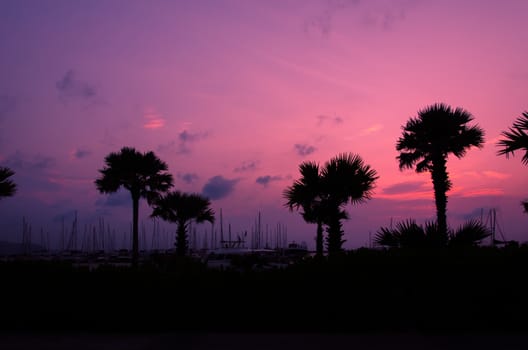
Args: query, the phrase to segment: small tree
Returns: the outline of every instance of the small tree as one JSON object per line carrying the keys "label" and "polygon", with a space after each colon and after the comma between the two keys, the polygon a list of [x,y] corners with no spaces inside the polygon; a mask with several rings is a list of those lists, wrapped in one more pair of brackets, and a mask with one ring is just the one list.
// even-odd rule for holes
{"label": "small tree", "polygon": [[177,256],[184,256],[188,250],[188,234],[187,232],[189,223],[194,220],[195,222],[200,223],[207,221],[212,223],[215,221],[214,212],[210,207],[211,203],[209,199],[197,194],[188,194],[177,191],[173,191],[166,194],[155,201],[152,217],[159,217],[167,221],[177,224],[176,240],[175,243]]}

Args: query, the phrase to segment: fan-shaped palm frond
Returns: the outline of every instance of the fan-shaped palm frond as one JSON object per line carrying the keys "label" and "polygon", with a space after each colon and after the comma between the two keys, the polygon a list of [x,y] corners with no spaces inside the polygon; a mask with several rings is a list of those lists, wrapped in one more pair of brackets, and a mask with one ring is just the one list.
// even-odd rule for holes
{"label": "fan-shaped palm frond", "polygon": [[214,212],[210,207],[211,203],[209,199],[198,194],[189,194],[178,191],[173,191],[157,199],[154,204],[154,208],[151,217],[159,217],[167,221],[175,223],[178,225],[175,245],[177,254],[181,256],[186,255],[188,248],[187,231],[189,223],[193,221],[198,223],[215,221]]}
{"label": "fan-shaped palm frond", "polygon": [[449,244],[452,246],[474,246],[480,244],[483,240],[491,235],[490,229],[481,222],[477,220],[473,219],[466,222],[460,226],[450,238]]}
{"label": "fan-shaped palm frond", "polygon": [[451,187],[446,165],[448,155],[452,154],[459,158],[463,157],[471,147],[481,148],[484,143],[484,131],[478,126],[467,126],[475,118],[467,111],[458,107],[454,109],[444,103],[437,103],[418,111],[417,117],[410,118],[402,128],[403,132],[396,144],[396,150],[400,152],[397,158],[400,170],[414,167],[417,172],[430,172],[433,184],[437,216],[437,222],[440,231],[447,233],[447,220],[446,216],[447,194]]}
{"label": "fan-shaped palm frond", "polygon": [[173,176],[167,172],[168,168],[167,164],[159,159],[153,152],[142,153],[131,147],[124,147],[118,152],[112,152],[105,157],[105,167],[99,170],[101,176],[95,180],[96,188],[102,193],[113,193],[122,187],[131,192],[133,206],[133,265],[137,266],[139,251],[138,225],[139,209],[139,202],[140,198],[146,198],[148,203],[151,204],[163,193],[167,191],[173,184]]}
{"label": "fan-shaped palm frond", "polygon": [[514,156],[515,151],[521,150],[525,152],[522,158],[522,163],[528,166],[528,112],[524,112],[521,117],[517,118],[513,124],[508,131],[504,131],[500,134],[503,136],[503,139],[499,140],[497,145],[502,148],[498,151],[498,155],[505,155],[508,159],[510,155]]}
{"label": "fan-shaped palm frond", "polygon": [[4,167],[0,167],[0,198],[5,197],[10,197],[12,196],[16,193],[17,189],[17,185],[9,178],[15,174],[10,168]]}

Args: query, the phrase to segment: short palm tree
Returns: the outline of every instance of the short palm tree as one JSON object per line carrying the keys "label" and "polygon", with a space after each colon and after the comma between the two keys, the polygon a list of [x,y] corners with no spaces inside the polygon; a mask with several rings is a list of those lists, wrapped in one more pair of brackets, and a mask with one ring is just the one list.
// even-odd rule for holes
{"label": "short palm tree", "polygon": [[373,241],[378,245],[395,248],[420,248],[463,247],[478,246],[483,240],[491,235],[490,230],[482,222],[475,220],[469,220],[454,231],[448,230],[447,234],[439,230],[439,226],[435,223],[429,222],[423,226],[417,224],[415,220],[410,219],[396,223],[394,228],[383,227],[379,229]]}
{"label": "short palm tree", "polygon": [[305,162],[298,166],[302,177],[284,191],[283,196],[287,201],[286,205],[290,210],[303,208],[302,214],[305,221],[317,224],[316,248],[316,254],[321,257],[323,253],[323,225],[327,225],[327,246],[329,254],[338,253],[342,248],[343,241],[342,219],[348,219],[348,215],[343,207],[349,203],[357,204],[371,198],[374,183],[377,178],[376,172],[363,162],[359,156],[351,153],[343,153],[331,159],[321,168],[315,162]]}
{"label": "short palm tree", "polygon": [[320,173],[319,165],[314,162],[304,162],[299,165],[301,178],[297,180],[289,187],[284,190],[283,196],[287,201],[285,205],[292,211],[302,209],[302,216],[305,221],[309,223],[313,223],[317,224],[316,239],[316,256],[321,257],[323,254],[323,225],[326,217],[325,208],[325,203],[323,202],[322,181]]}
{"label": "short palm tree", "polygon": [[484,131],[478,125],[470,126],[466,125],[474,119],[469,112],[459,107],[454,109],[447,105],[440,103],[428,106],[418,112],[418,116],[409,119],[403,129],[403,133],[397,142],[396,149],[401,154],[397,157],[400,170],[415,167],[416,172],[430,172],[433,184],[438,226],[441,232],[447,232],[447,193],[451,187],[447,169],[447,158],[450,153],[461,159],[471,147],[483,148],[484,138]]}
{"label": "short palm tree", "polygon": [[10,168],[4,167],[0,167],[0,198],[5,197],[9,197],[13,196],[16,192],[17,191],[17,187],[15,183],[9,179],[9,178],[15,174]]}
{"label": "short palm tree", "polygon": [[327,161],[321,171],[323,182],[323,191],[328,209],[327,219],[328,229],[327,243],[329,254],[333,254],[342,250],[343,239],[342,220],[348,219],[348,215],[343,206],[350,204],[358,204],[364,202],[372,197],[375,181],[378,179],[377,172],[364,162],[359,155],[351,153],[342,153]]}
{"label": "short palm tree", "polygon": [[138,262],[139,254],[138,224],[139,212],[139,202],[140,198],[146,198],[148,203],[151,204],[163,193],[167,191],[173,184],[173,176],[167,172],[168,168],[167,164],[159,159],[153,152],[142,153],[131,147],[124,147],[118,152],[109,153],[105,158],[105,167],[99,170],[101,176],[95,180],[95,184],[98,190],[102,193],[114,193],[122,187],[130,191],[133,204],[133,254],[132,258],[133,266],[136,267]]}
{"label": "short palm tree", "polygon": [[503,131],[501,134],[504,138],[498,141],[497,146],[502,148],[498,151],[498,155],[504,155],[508,158],[511,154],[513,156],[515,151],[521,150],[525,152],[522,159],[522,164],[528,165],[528,112],[524,112],[522,116],[517,118],[513,124],[508,131]]}
{"label": "short palm tree", "polygon": [[197,223],[208,222],[214,223],[215,219],[214,215],[214,211],[210,208],[211,204],[210,200],[198,194],[188,194],[177,191],[173,191],[166,194],[155,201],[152,217],[159,217],[167,221],[172,222],[177,224],[176,240],[175,243],[177,256],[184,256],[188,250],[188,245],[187,232],[188,226],[193,220]]}

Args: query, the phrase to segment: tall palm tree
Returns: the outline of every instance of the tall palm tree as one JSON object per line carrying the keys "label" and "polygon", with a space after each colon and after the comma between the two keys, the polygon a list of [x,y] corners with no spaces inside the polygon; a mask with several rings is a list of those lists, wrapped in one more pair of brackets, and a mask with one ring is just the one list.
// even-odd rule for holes
{"label": "tall palm tree", "polygon": [[522,159],[522,164],[528,165],[528,112],[524,112],[522,116],[517,118],[513,124],[508,131],[504,131],[500,134],[505,138],[498,141],[497,146],[502,147],[498,152],[498,155],[504,155],[508,158],[510,154],[513,156],[515,151],[519,150],[523,150],[525,153]]}
{"label": "tall palm tree", "polygon": [[177,224],[176,242],[176,255],[183,256],[187,253],[188,247],[187,232],[188,226],[193,219],[196,223],[201,223],[206,221],[214,223],[215,219],[214,215],[214,211],[210,208],[211,204],[210,200],[198,194],[188,194],[177,191],[170,192],[156,200],[151,217],[159,217],[167,221],[172,222]]}
{"label": "tall palm tree", "polygon": [[140,198],[146,198],[150,206],[160,195],[168,190],[173,184],[173,178],[171,174],[167,173],[168,167],[166,163],[162,161],[152,152],[142,153],[131,147],[124,147],[118,152],[112,152],[105,157],[105,167],[99,170],[101,176],[95,180],[95,184],[98,190],[102,193],[113,193],[122,187],[131,192],[133,206],[133,251],[132,262],[134,267],[137,266],[139,254],[138,223],[139,211],[139,202]]}
{"label": "tall palm tree", "polygon": [[9,179],[9,178],[15,174],[10,168],[4,167],[0,167],[0,198],[5,197],[9,197],[13,196],[16,192],[17,191],[17,187],[15,183]]}
{"label": "tall palm tree", "polygon": [[299,167],[301,178],[297,180],[289,187],[284,190],[283,196],[287,201],[285,205],[290,211],[302,209],[302,216],[305,221],[309,223],[313,223],[317,224],[316,239],[316,257],[322,257],[323,253],[323,224],[325,220],[325,203],[323,202],[322,183],[322,179],[320,173],[319,165],[314,162],[302,162]]}
{"label": "tall palm tree", "polygon": [[[504,155],[508,158],[510,154],[513,156],[515,151],[522,150],[525,152],[522,159],[522,164],[528,165],[528,111],[522,114],[522,116],[517,118],[514,122],[512,127],[510,127],[508,131],[504,131],[500,134],[505,138],[497,142],[497,146],[502,147],[498,152],[498,155]],[[526,200],[521,202],[525,212],[528,213],[528,200]]]}
{"label": "tall palm tree", "polygon": [[364,162],[359,155],[351,153],[343,153],[334,157],[325,163],[321,171],[321,176],[323,180],[323,191],[327,208],[327,219],[328,229],[327,244],[329,254],[333,254],[342,250],[343,239],[342,220],[348,218],[348,213],[344,210],[344,206],[348,204],[358,204],[364,202],[372,197],[375,181],[378,179],[377,172]]}
{"label": "tall palm tree", "polygon": [[418,116],[409,119],[403,129],[403,134],[396,143],[396,150],[401,152],[397,157],[400,170],[416,167],[416,172],[430,172],[433,184],[438,226],[441,232],[447,232],[447,220],[446,216],[447,200],[447,192],[451,189],[451,185],[446,167],[448,155],[452,154],[461,159],[472,146],[482,148],[484,141],[484,131],[478,125],[470,126],[466,125],[474,119],[469,112],[459,107],[454,109],[444,103],[437,103],[418,111]]}

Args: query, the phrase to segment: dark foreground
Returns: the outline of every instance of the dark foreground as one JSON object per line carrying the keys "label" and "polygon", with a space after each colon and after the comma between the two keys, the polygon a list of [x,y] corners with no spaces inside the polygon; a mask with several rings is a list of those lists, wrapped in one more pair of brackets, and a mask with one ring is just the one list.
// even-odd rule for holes
{"label": "dark foreground", "polygon": [[168,349],[221,350],[263,350],[267,349],[280,350],[292,350],[297,349],[310,350],[323,349],[420,350],[426,349],[437,350],[464,350],[468,349],[489,350],[525,350],[528,343],[528,336],[516,334],[455,334],[457,335],[406,333],[357,334],[259,333],[206,333],[194,334],[188,333],[176,334],[172,333],[154,334],[96,334],[84,333],[62,334],[19,334],[0,335],[0,348],[8,350],[68,350],[72,349],[81,350],[89,349],[108,350],[118,349],[124,350]]}
{"label": "dark foreground", "polygon": [[[23,262],[0,263],[2,310],[0,316],[1,342],[19,349],[37,342],[42,350],[57,341],[66,348],[73,343],[102,345],[118,342],[121,349],[145,349],[158,342],[183,344],[181,348],[201,348],[292,348],[289,344],[299,342],[307,349],[317,349],[330,342],[363,343],[381,347],[386,342],[396,349],[401,342],[402,348],[417,348],[444,349],[443,344],[466,344],[477,341],[479,348],[507,348],[507,342],[527,344],[528,325],[528,251],[524,246],[510,249],[491,249],[485,248],[455,251],[396,251],[390,252],[358,250],[332,261],[307,261],[283,270],[261,271],[208,271],[202,265],[186,260],[172,260],[144,266],[138,271],[108,267],[94,271],[80,270],[63,263]],[[234,341],[238,347],[224,345]]]}

